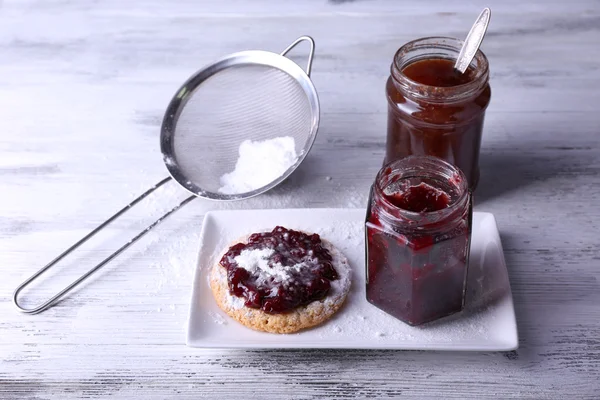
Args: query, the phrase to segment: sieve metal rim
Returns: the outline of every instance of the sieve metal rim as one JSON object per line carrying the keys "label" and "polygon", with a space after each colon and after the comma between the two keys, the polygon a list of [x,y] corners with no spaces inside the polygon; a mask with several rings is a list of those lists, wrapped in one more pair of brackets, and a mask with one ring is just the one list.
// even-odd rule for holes
{"label": "sieve metal rim", "polygon": [[[284,56],[287,52],[304,38],[300,38],[281,54],[260,50],[250,50],[233,53],[201,69],[191,76],[178,90],[167,107],[161,128],[160,145],[164,163],[171,177],[175,180],[185,189],[196,196],[211,200],[226,201],[240,200],[257,196],[275,187],[289,177],[303,161],[310,151],[314,143],[318,131],[320,116],[320,106],[316,90],[309,76],[314,43],[311,47],[309,62],[306,73],[298,64]],[[178,119],[187,102],[206,80],[225,69],[239,67],[256,65],[265,66],[277,69],[287,74],[298,83],[306,95],[311,111],[311,125],[307,141],[304,145],[295,163],[281,176],[263,187],[248,192],[236,194],[226,194],[204,190],[187,177],[178,165],[174,150],[174,138]]]}

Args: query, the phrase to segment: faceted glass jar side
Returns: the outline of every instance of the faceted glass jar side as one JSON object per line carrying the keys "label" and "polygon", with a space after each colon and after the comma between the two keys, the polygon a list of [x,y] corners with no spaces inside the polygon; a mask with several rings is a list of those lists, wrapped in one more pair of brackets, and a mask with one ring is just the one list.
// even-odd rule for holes
{"label": "faceted glass jar side", "polygon": [[[367,300],[378,308],[411,325],[420,325],[461,311],[464,307],[471,234],[472,209],[471,198],[464,175],[455,167],[437,158],[412,156],[392,163],[380,171],[372,188],[366,219],[366,286]],[[401,182],[404,175],[414,184],[420,182],[446,182],[439,188],[451,193],[452,203],[445,209],[433,212],[416,213],[397,208],[385,200],[385,184]]]}

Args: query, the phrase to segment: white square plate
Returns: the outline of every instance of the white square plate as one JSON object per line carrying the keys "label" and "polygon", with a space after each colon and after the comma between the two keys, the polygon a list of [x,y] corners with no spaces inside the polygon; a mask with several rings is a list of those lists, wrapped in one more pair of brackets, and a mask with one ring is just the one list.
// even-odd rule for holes
{"label": "white square plate", "polygon": [[[412,327],[392,317],[367,302],[365,295],[364,209],[276,209],[272,210],[238,210],[209,212],[205,216],[201,234],[199,255],[192,295],[187,336],[187,346],[207,348],[329,348],[506,351],[518,348],[518,339],[511,290],[497,226],[493,214],[474,212],[473,229],[466,304],[464,312],[418,327]],[[277,225],[317,233],[331,242],[347,256],[353,269],[352,288],[342,309],[328,321],[318,327],[293,334],[281,335],[254,331],[236,322],[218,308],[208,284],[208,269],[217,262],[218,254],[234,240],[253,232],[271,229]]]}

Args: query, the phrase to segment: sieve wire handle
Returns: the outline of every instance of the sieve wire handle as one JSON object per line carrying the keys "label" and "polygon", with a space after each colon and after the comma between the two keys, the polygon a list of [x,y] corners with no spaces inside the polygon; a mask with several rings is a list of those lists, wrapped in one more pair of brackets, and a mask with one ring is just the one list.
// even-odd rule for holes
{"label": "sieve wire handle", "polygon": [[13,295],[13,301],[15,305],[21,312],[29,314],[36,314],[45,310],[54,304],[90,276],[116,257],[169,216],[195,198],[195,196],[190,196],[155,221],[113,253],[45,302],[33,308],[25,308],[19,304],[18,297],[21,291],[45,272],[100,231],[157,189],[172,179],[171,177],[167,177],[150,188],[145,192],[120,210],[49,263],[34,274],[17,287]]}
{"label": "sieve wire handle", "polygon": [[307,75],[310,76],[311,69],[314,55],[315,45],[314,40],[309,36],[302,36],[297,39],[284,50],[280,55],[284,56],[292,49],[297,45],[303,41],[308,41],[310,45],[310,49],[307,63],[306,72]]}

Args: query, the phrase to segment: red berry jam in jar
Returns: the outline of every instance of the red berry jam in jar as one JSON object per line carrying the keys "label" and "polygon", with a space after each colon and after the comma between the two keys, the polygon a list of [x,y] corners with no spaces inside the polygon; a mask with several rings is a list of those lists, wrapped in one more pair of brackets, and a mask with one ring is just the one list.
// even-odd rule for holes
{"label": "red berry jam in jar", "polygon": [[378,308],[411,325],[419,325],[461,311],[464,305],[471,234],[472,211],[471,196],[466,178],[460,169],[438,158],[429,156],[409,156],[386,165],[379,172],[371,191],[366,220],[366,286],[367,300]]}
{"label": "red berry jam in jar", "polygon": [[410,155],[429,155],[441,158],[461,169],[465,175],[472,190],[476,187],[479,177],[479,156],[485,112],[491,97],[489,78],[488,61],[482,52],[478,51],[463,75],[454,70],[453,66],[463,42],[454,38],[432,37],[417,40],[407,43],[398,50],[394,57],[391,68],[391,73],[386,85],[386,95],[388,102],[388,119],[385,164]]}

